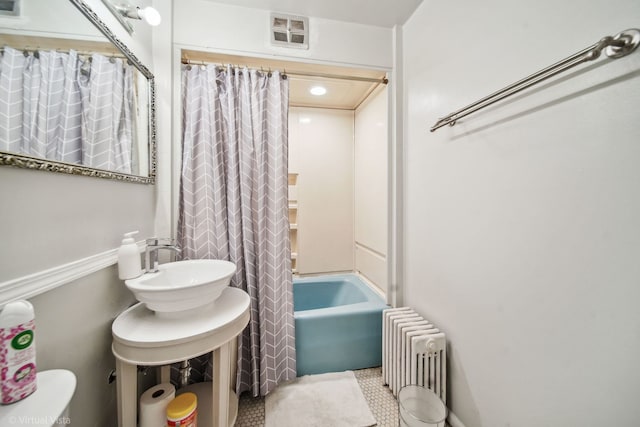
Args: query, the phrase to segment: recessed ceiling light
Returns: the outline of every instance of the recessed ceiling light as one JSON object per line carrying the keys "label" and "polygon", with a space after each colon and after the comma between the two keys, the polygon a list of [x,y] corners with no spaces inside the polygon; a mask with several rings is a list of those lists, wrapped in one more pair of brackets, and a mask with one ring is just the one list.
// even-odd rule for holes
{"label": "recessed ceiling light", "polygon": [[307,117],[300,117],[299,119],[299,123],[303,124],[307,124],[311,122],[311,118]]}
{"label": "recessed ceiling light", "polygon": [[321,96],[326,94],[327,90],[325,87],[321,86],[315,86],[310,89],[310,93],[317,96]]}

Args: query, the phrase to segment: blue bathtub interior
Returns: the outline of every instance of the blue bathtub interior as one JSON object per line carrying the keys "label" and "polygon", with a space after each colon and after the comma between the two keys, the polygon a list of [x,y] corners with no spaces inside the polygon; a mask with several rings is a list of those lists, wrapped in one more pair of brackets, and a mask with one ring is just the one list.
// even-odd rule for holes
{"label": "blue bathtub interior", "polygon": [[297,370],[298,376],[381,366],[382,354],[382,311],[388,307],[382,298],[354,274],[336,275],[294,279],[293,283]]}
{"label": "blue bathtub interior", "polygon": [[324,278],[320,280],[304,282],[301,281],[297,282],[294,288],[294,311],[302,311],[341,306],[346,305],[360,303],[368,301],[367,296],[357,285],[354,286],[350,278],[337,280],[332,280]]}

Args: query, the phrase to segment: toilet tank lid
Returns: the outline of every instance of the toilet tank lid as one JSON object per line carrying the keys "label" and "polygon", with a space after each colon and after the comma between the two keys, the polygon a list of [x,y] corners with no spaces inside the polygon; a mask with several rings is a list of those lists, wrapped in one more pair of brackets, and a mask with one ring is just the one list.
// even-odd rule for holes
{"label": "toilet tank lid", "polygon": [[37,424],[40,426],[53,426],[58,419],[64,412],[71,400],[75,391],[76,385],[76,378],[74,374],[67,370],[59,369],[37,372],[37,389],[33,394],[22,400],[13,404],[0,406],[0,426],[11,425],[10,422],[16,423],[20,419],[46,421],[44,424]]}

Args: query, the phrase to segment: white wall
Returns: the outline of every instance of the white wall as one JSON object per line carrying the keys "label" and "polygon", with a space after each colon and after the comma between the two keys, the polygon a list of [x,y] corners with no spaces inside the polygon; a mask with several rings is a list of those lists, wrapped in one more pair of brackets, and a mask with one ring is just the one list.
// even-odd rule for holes
{"label": "white wall", "polygon": [[[1,167],[0,172],[0,220],[3,225],[2,244],[0,248],[0,283],[111,250],[119,246],[122,232],[140,229],[140,240],[154,235],[155,207],[156,203],[155,186],[13,168]],[[115,385],[107,385],[107,375],[115,365],[111,349],[111,323],[116,316],[135,300],[119,279],[114,265],[30,299],[36,310],[37,369],[65,368],[74,372],[78,379],[78,387],[71,406],[71,420],[75,426],[114,426],[116,412]],[[150,30],[140,28],[131,38],[98,0],[86,1],[122,41],[156,74],[163,71],[154,67],[150,43]],[[158,123],[159,140],[170,139],[171,122]],[[163,24],[168,26],[157,30],[170,34],[171,16],[163,15]],[[56,15],[50,20],[69,24],[63,17]],[[172,94],[166,92],[157,96],[163,101]],[[66,7],[70,2],[61,0]]]}
{"label": "white wall", "polygon": [[297,180],[298,214],[298,234],[297,238],[298,254],[297,266],[299,274],[307,274],[353,270],[353,137],[354,111],[311,108],[290,107],[289,118],[290,172],[299,174]]}
{"label": "white wall", "polygon": [[640,374],[637,364],[640,351],[640,285],[640,190],[640,143],[640,52],[614,62],[605,60],[581,67],[532,91],[430,134],[428,129],[437,118],[580,50],[607,35],[639,25],[640,11],[637,0],[591,1],[566,1],[513,2],[504,0],[447,2],[426,0],[402,29],[406,139],[405,178],[405,300],[449,334],[450,402],[452,410],[466,426],[640,426],[640,408],[637,404]]}
{"label": "white wall", "polygon": [[[107,41],[106,37],[69,0],[29,0],[21,3],[21,13],[19,17],[7,16],[0,16],[0,33],[5,33],[34,36],[99,41]],[[134,28],[134,35],[130,36],[108,10],[101,0],[83,0],[126,46],[149,68],[153,71],[153,62],[150,47],[152,36],[151,27],[141,21],[130,20]],[[152,0],[140,0],[137,4],[142,7],[152,4]]]}
{"label": "white wall", "polygon": [[[173,49],[170,48],[173,40],[173,10],[174,2],[170,0],[154,0],[153,5],[159,12],[163,18],[162,24],[153,28],[151,49],[155,69],[154,73],[156,88],[157,165],[155,211],[155,235],[161,237],[176,237],[177,217],[173,218],[173,191],[179,184],[179,179],[175,183],[173,178],[174,162],[180,165],[180,157],[173,158],[173,150],[181,144],[173,143],[173,123],[172,116],[174,112],[173,83],[173,70],[178,60],[173,58]],[[174,103],[180,105],[179,100]]]}
{"label": "white wall", "polygon": [[75,373],[77,380],[77,388],[70,407],[70,419],[74,427],[89,426],[115,426],[117,422],[116,397],[116,383],[108,384],[109,373],[114,367],[114,358],[111,352],[111,324],[115,317],[135,301],[132,295],[118,278],[116,266],[112,266],[61,287],[53,291],[36,296],[30,300],[34,306],[36,314],[36,364],[39,371],[54,369],[67,369]]}
{"label": "white wall", "polygon": [[386,262],[387,244],[387,214],[388,122],[388,95],[386,86],[382,85],[355,111],[354,126],[354,225],[355,247],[355,269],[366,277],[384,294],[387,290],[387,266]]}
{"label": "white wall", "polygon": [[0,16],[0,25],[2,33],[6,32],[27,35],[40,35],[47,34],[53,37],[62,37],[97,40],[106,40],[105,36],[68,0],[31,0],[20,4],[21,11],[19,16]]}
{"label": "white wall", "polygon": [[274,47],[270,46],[269,11],[227,5],[205,0],[180,0],[180,7],[175,8],[175,26],[174,43],[195,49],[259,56],[275,56],[287,59],[297,59],[307,62],[328,62],[369,67],[392,68],[392,34],[391,29],[309,17],[310,46],[308,50]]}

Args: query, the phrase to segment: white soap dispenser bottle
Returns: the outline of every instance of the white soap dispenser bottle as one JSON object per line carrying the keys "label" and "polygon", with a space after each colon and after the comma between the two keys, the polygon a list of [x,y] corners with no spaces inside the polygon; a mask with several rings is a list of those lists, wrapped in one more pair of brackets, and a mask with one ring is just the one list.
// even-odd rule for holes
{"label": "white soap dispenser bottle", "polygon": [[124,238],[118,252],[118,266],[119,278],[122,280],[130,279],[138,277],[142,274],[141,267],[140,251],[133,237],[139,231],[133,231],[124,234]]}

